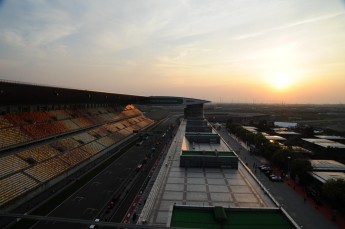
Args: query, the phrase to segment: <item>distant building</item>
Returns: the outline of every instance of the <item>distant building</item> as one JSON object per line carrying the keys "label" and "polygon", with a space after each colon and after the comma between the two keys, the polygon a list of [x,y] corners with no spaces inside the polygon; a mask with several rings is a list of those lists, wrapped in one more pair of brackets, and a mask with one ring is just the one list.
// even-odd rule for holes
{"label": "distant building", "polygon": [[274,125],[278,127],[289,128],[296,128],[298,124],[293,122],[274,122]]}

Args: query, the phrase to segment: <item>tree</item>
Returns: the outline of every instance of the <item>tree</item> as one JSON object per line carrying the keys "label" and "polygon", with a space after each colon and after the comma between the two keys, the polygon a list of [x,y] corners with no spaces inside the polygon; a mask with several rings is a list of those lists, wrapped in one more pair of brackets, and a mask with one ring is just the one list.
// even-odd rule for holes
{"label": "tree", "polygon": [[271,159],[273,163],[281,169],[282,169],[286,170],[287,168],[288,157],[290,154],[291,153],[287,150],[283,149],[279,149],[273,154]]}
{"label": "tree", "polygon": [[306,159],[302,158],[297,158],[291,162],[290,170],[292,174],[297,175],[302,179],[303,181],[307,174],[307,172],[312,170],[312,167],[310,161]]}
{"label": "tree", "polygon": [[331,179],[327,181],[326,182],[322,188],[322,194],[329,202],[334,208],[343,208],[344,210],[345,202],[345,180],[341,179]]}

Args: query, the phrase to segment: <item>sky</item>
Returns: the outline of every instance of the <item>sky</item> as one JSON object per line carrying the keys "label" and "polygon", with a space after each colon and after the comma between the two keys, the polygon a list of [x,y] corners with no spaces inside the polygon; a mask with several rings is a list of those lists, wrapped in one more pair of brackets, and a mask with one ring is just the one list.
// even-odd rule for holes
{"label": "sky", "polygon": [[251,103],[345,103],[345,0],[172,0],[103,0],[99,1],[91,0],[49,0],[0,0],[0,79],[45,85],[107,92],[149,96],[178,96],[204,99],[216,102]]}

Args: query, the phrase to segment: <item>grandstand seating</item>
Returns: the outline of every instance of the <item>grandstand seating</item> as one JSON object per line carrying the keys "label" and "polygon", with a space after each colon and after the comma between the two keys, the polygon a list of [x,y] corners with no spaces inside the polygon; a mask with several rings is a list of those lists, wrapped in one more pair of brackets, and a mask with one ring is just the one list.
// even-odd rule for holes
{"label": "grandstand seating", "polygon": [[133,132],[130,132],[126,129],[121,129],[123,130],[119,130],[118,133],[122,135],[124,137],[126,137],[132,133]]}
{"label": "grandstand seating", "polygon": [[10,121],[14,126],[23,125],[28,123],[25,120],[21,119],[21,117],[16,114],[18,113],[11,113],[9,114],[5,114],[3,117]]}
{"label": "grandstand seating", "polygon": [[116,142],[121,140],[125,137],[123,135],[117,132],[115,132],[112,134],[108,136],[116,141]]}
{"label": "grandstand seating", "polygon": [[100,114],[101,113],[97,110],[99,109],[85,109],[82,111],[86,113],[90,116],[96,116]]}
{"label": "grandstand seating", "polygon": [[82,128],[91,126],[95,124],[95,122],[94,122],[88,118],[80,117],[82,118],[77,118],[70,120],[72,121],[80,127]]}
{"label": "grandstand seating", "polygon": [[10,123],[9,120],[2,116],[0,116],[0,129],[7,127],[13,126],[14,125]]}
{"label": "grandstand seating", "polygon": [[115,112],[115,110],[109,111],[107,109],[103,108],[98,108],[99,113],[102,114]]}
{"label": "grandstand seating", "polygon": [[13,173],[25,168],[29,166],[29,164],[13,154],[1,157],[0,158],[0,177],[2,177],[11,173]]}
{"label": "grandstand seating", "polygon": [[6,114],[5,117],[11,121],[16,125],[22,125],[26,124],[39,123],[48,122],[51,120],[51,116],[48,114],[44,112],[22,112],[20,113]]}
{"label": "grandstand seating", "polygon": [[89,133],[94,136],[95,136],[95,134],[99,136],[103,137],[109,134],[109,133],[105,127],[103,126],[101,127],[99,127],[92,129],[93,130]]}
{"label": "grandstand seating", "polygon": [[6,203],[29,190],[37,186],[38,184],[36,181],[26,175],[22,173],[17,173],[13,175],[0,180],[0,194],[1,192],[0,199],[0,206],[1,206]]}
{"label": "grandstand seating", "polygon": [[68,152],[61,155],[60,158],[61,159],[65,162],[72,166],[76,165],[80,163],[91,156],[92,155],[88,153],[79,148],[73,150]]}
{"label": "grandstand seating", "polygon": [[140,127],[143,128],[153,123],[153,121],[149,119],[147,119],[138,123],[136,124]]}
{"label": "grandstand seating", "polygon": [[54,135],[60,133],[59,129],[55,127],[56,126],[49,123],[35,123],[37,124],[24,125],[23,128],[36,139],[38,139]]}
{"label": "grandstand seating", "polygon": [[47,112],[53,119],[60,120],[64,120],[73,118],[65,111],[63,110],[53,110],[51,111],[47,111]]}
{"label": "grandstand seating", "polygon": [[[48,181],[65,172],[70,168],[84,161],[108,147],[118,142],[133,133],[133,130],[141,129],[154,122],[141,115],[141,112],[132,106],[126,106],[125,111],[118,112],[113,108],[105,108],[64,110],[60,110],[41,112],[29,112],[0,115],[0,150],[12,146],[22,145],[27,142],[35,144],[35,141],[43,139],[52,135],[56,140],[52,142],[48,142],[18,151],[10,155],[0,156],[0,206],[18,197],[28,191],[35,188],[43,183]],[[93,128],[82,131],[83,127],[91,127]],[[73,131],[80,131],[81,132],[73,135]],[[64,138],[64,133],[71,133]],[[9,194],[11,187],[14,191]]]}
{"label": "grandstand seating", "polygon": [[82,110],[73,109],[69,109],[65,111],[73,118],[82,117],[86,115],[82,112]]}
{"label": "grandstand seating", "polygon": [[105,137],[104,137],[96,141],[98,142],[106,147],[110,147],[109,146],[114,144],[116,141],[114,139],[107,136]]}
{"label": "grandstand seating", "polygon": [[78,141],[74,140],[71,136],[71,138],[66,138],[59,140],[55,141],[50,145],[52,146],[56,149],[60,151],[62,151],[71,150],[80,146],[81,145]]}
{"label": "grandstand seating", "polygon": [[84,144],[88,143],[95,140],[96,138],[88,133],[84,133],[86,132],[79,134],[73,136],[74,139],[81,143],[82,142]]}
{"label": "grandstand seating", "polygon": [[36,162],[41,162],[48,159],[53,157],[59,154],[59,152],[48,144],[44,145],[38,146],[37,147],[31,148],[27,150],[22,151],[16,154],[19,156],[19,157],[25,160],[33,160]]}
{"label": "grandstand seating", "polygon": [[51,116],[48,114],[44,112],[26,112],[22,113],[16,113],[16,115],[20,117],[23,121],[24,120],[29,123],[46,123],[52,120]]}
{"label": "grandstand seating", "polygon": [[116,120],[115,118],[114,120],[110,114],[101,114],[96,117],[102,122],[107,122]]}
{"label": "grandstand seating", "polygon": [[[113,122],[122,118],[123,120],[107,127],[107,130],[101,129],[95,130],[96,133],[103,137],[110,133],[106,130],[113,132],[138,123],[142,117],[140,111],[130,105],[125,107],[123,112],[115,113],[115,109],[109,108],[88,109],[80,110],[61,110],[41,112],[29,112],[8,114],[0,116],[0,149],[30,141],[34,139],[38,139],[53,136],[91,126],[98,124]],[[129,130],[130,131],[138,129],[134,127]],[[142,127],[145,125],[140,125],[138,126]]]}
{"label": "grandstand seating", "polygon": [[104,125],[104,128],[109,131],[114,132],[118,131],[120,128],[118,128],[116,124],[117,123],[113,124]]}
{"label": "grandstand seating", "polygon": [[62,173],[68,168],[69,168],[69,165],[63,161],[58,157],[54,157],[54,158],[48,160],[42,163],[40,163],[28,169],[24,170],[24,172],[30,175],[40,181],[43,182],[47,181]]}
{"label": "grandstand seating", "polygon": [[20,127],[12,127],[8,128],[4,128],[0,129],[0,148],[4,148],[9,146],[19,144],[28,141],[32,140],[32,138],[30,137],[22,131],[21,131]]}
{"label": "grandstand seating", "polygon": [[89,153],[93,155],[97,154],[99,152],[105,148],[104,146],[99,143],[94,141],[94,142],[89,143],[81,147],[80,148]]}
{"label": "grandstand seating", "polygon": [[115,122],[117,123],[112,124],[118,128],[118,130],[124,129],[126,127],[121,123],[123,122]]}
{"label": "grandstand seating", "polygon": [[75,130],[79,129],[79,126],[74,123],[70,120],[64,120],[60,121],[54,123],[59,123],[64,126],[64,128],[68,131]]}

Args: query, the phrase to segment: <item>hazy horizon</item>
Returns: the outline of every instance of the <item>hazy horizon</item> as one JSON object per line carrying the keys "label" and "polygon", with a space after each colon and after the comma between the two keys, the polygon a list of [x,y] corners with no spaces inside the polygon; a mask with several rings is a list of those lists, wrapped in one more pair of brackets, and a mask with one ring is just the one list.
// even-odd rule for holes
{"label": "hazy horizon", "polygon": [[204,99],[219,103],[292,104],[340,104],[345,103],[345,5],[344,0],[257,0],[209,1],[203,0],[149,1],[94,1],[90,0],[78,1],[0,1],[0,79],[36,84],[123,94],[150,96],[177,96]]}

